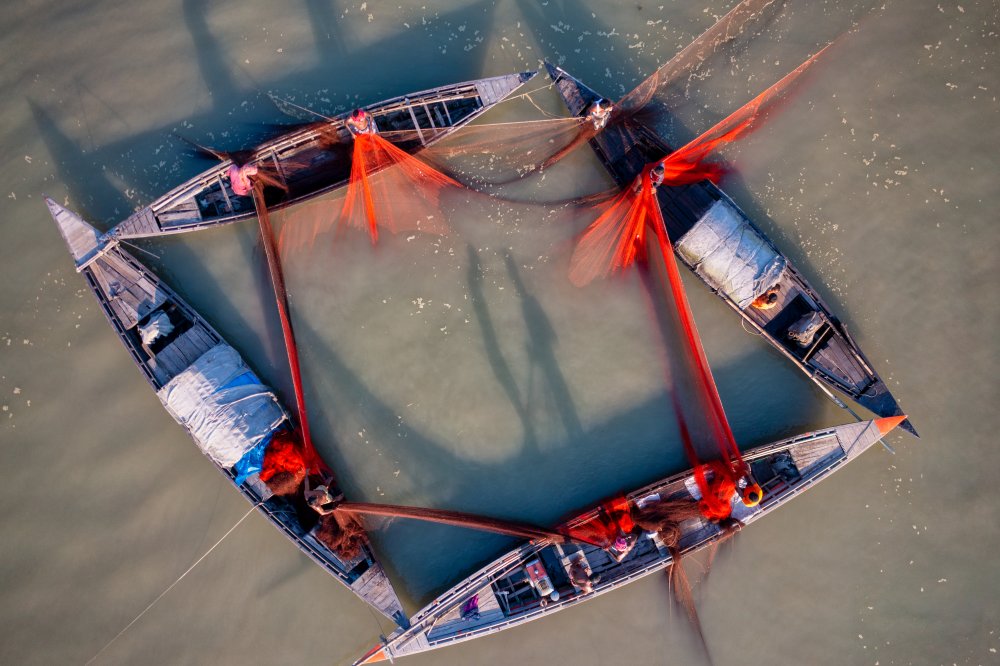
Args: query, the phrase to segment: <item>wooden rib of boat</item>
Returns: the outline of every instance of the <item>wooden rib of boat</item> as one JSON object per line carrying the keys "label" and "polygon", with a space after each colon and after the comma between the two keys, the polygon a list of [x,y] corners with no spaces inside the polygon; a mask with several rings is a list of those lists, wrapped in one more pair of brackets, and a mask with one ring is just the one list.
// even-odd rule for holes
{"label": "wooden rib of boat", "polygon": [[[606,551],[593,546],[557,544],[550,540],[535,540],[515,548],[448,590],[411,618],[409,628],[400,629],[362,656],[355,666],[436,649],[501,631],[581,603],[669,566],[674,558],[657,534],[644,533],[636,527],[634,545],[620,563]],[[745,451],[743,455],[765,495],[758,507],[746,508],[737,497],[733,497],[733,517],[744,525],[754,522],[823,480],[875,444],[905,418],[897,416],[827,428]],[[645,486],[625,496],[631,512],[665,500],[696,500],[700,495],[691,470]],[[680,553],[689,554],[722,539],[727,533],[717,524],[694,517],[681,523]],[[600,576],[589,593],[573,583],[570,570],[576,561],[593,577]],[[602,508],[596,507],[567,522],[568,527],[596,520]],[[469,600],[475,598],[476,613],[469,613]]]}
{"label": "wooden rib of boat", "polygon": [[[392,141],[407,152],[414,153],[476,119],[535,76],[536,72],[522,72],[444,86],[387,100],[364,107],[373,117],[380,133],[400,132]],[[349,114],[345,113],[326,121],[314,124],[271,140],[257,147],[248,163],[267,167],[277,172],[289,190],[265,189],[265,200],[269,209],[280,208],[323,194],[346,184],[349,176],[351,141],[345,122]],[[118,239],[180,233],[237,222],[255,216],[252,197],[235,195],[226,174],[231,162],[226,160],[172,190],[149,205],[137,211],[108,232],[108,237]]]}
{"label": "wooden rib of boat", "polygon": [[[758,333],[813,380],[836,403],[844,405],[828,388],[835,389],[879,416],[887,417],[903,414],[894,397],[847,330],[792,263],[721,189],[707,180],[693,185],[657,188],[657,196],[669,236],[679,259]],[[685,242],[720,221],[744,235],[738,249],[768,252],[778,268],[762,288],[777,287],[778,301],[770,309],[761,309],[727,291],[727,285],[711,274],[710,260],[695,242]],[[618,123],[607,127],[590,141],[590,146],[621,188],[630,185],[646,164],[667,155],[671,150],[660,137],[647,128],[633,124]],[[601,96],[561,68],[545,63],[548,72],[571,114],[580,117]],[[812,336],[801,345],[788,334],[803,322],[811,323]],[[915,435],[916,431],[907,419],[901,427]],[[733,253],[723,250],[724,260],[734,259]],[[710,259],[718,264],[719,256]]]}
{"label": "wooden rib of boat", "polygon": [[[203,450],[190,419],[186,423],[169,405],[163,392],[174,379],[186,372],[190,375],[199,362],[212,354],[224,353],[234,360],[238,374],[233,383],[238,386],[258,386],[262,383],[239,356],[207,322],[152,272],[115,242],[102,237],[94,228],[72,212],[46,198],[49,209],[70,249],[78,272],[83,275],[110,323],[133,360],[171,414],[188,431]],[[407,619],[395,591],[367,541],[360,555],[350,560],[342,559],[316,539],[308,521],[315,516],[302,499],[274,496],[255,474],[240,484],[232,467],[223,466],[209,455],[213,463],[259,511],[302,551],[365,601],[401,626],[406,626]],[[243,435],[262,439],[280,429],[292,427],[285,410],[269,388],[260,386],[260,390],[273,401],[278,417],[262,428],[243,427]],[[156,318],[169,323],[169,333],[149,342],[143,341],[143,332]],[[250,409],[243,402],[240,410]]]}

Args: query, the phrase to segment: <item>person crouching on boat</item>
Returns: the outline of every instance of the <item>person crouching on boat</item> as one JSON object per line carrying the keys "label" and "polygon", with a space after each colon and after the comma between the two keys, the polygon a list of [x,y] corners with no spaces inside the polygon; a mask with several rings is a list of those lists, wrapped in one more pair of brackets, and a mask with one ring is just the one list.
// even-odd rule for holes
{"label": "person crouching on boat", "polygon": [[347,127],[351,132],[355,136],[367,134],[375,134],[377,131],[373,117],[363,109],[357,107],[346,122]]}
{"label": "person crouching on boat", "polygon": [[234,163],[228,168],[227,175],[229,179],[234,193],[239,196],[249,196],[253,187],[253,179],[258,173],[258,167],[253,164],[238,165]]}
{"label": "person crouching on boat", "polygon": [[570,582],[579,589],[581,594],[590,594],[593,590],[593,585],[600,580],[600,575],[590,575],[584,561],[582,556],[575,559],[571,565],[569,571]]}
{"label": "person crouching on boat", "polygon": [[614,107],[609,101],[603,99],[599,99],[592,104],[588,110],[587,118],[593,125],[594,129],[598,131],[603,129],[606,125]]}
{"label": "person crouching on boat", "polygon": [[338,504],[343,498],[343,494],[338,494],[336,497],[332,495],[328,486],[329,480],[313,489],[309,488],[308,476],[305,480],[304,497],[308,505],[321,516],[325,516],[333,512]]}

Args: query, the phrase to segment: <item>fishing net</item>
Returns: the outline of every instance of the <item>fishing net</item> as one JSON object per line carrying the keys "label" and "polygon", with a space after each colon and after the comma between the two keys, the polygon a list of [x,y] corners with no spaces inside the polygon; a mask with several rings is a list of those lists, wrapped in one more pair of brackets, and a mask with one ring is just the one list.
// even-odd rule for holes
{"label": "fishing net", "polygon": [[686,520],[701,517],[701,512],[696,502],[686,499],[651,501],[635,512],[634,519],[637,526],[648,532],[658,533],[665,546],[669,548],[674,548],[678,546],[682,534],[681,525]]}
{"label": "fishing net", "polygon": [[298,350],[290,317],[286,286],[269,213],[263,197],[263,185],[259,182],[254,182],[252,190],[254,202],[257,211],[262,243],[264,248],[276,304],[282,329],[283,339],[292,379],[302,446],[304,466],[311,472],[329,472],[312,442],[301,374]]}
{"label": "fishing net", "polygon": [[290,495],[296,493],[301,486],[306,474],[305,462],[303,458],[300,442],[295,434],[287,430],[281,430],[274,435],[265,452],[262,468],[259,477],[276,495]]}
{"label": "fishing net", "polygon": [[621,536],[629,535],[633,530],[635,525],[628,500],[624,496],[607,501],[601,505],[595,515],[582,522],[575,522],[564,526],[561,530],[575,540],[608,548]]}
{"label": "fishing net", "polygon": [[381,228],[394,234],[416,231],[441,235],[447,232],[440,201],[442,190],[462,188],[458,182],[377,134],[355,136],[351,160],[350,178],[345,192],[339,202],[339,210],[328,200],[302,206],[286,215],[279,239],[279,247],[282,253],[312,244],[320,234],[346,226],[367,231],[373,244],[377,243]]}
{"label": "fishing net", "polygon": [[345,560],[351,560],[359,556],[363,547],[367,542],[367,537],[364,529],[355,517],[347,512],[339,511],[321,516],[313,533],[316,539],[341,558]]}
{"label": "fishing net", "polygon": [[544,171],[596,135],[593,124],[582,118],[553,118],[548,119],[492,124],[473,125],[461,128],[422,152],[420,156],[462,181],[481,190],[499,193],[498,189],[489,186],[508,184],[532,174]]}
{"label": "fishing net", "polygon": [[[667,355],[670,374],[674,387],[671,398],[686,453],[692,465],[703,499],[703,514],[715,521],[729,516],[728,505],[721,498],[735,490],[734,480],[742,474],[745,467],[725,415],[689,306],[651,180],[652,165],[647,165],[635,183],[621,193],[582,235],[571,258],[570,280],[581,287],[598,277],[604,277],[629,267],[639,259],[645,259],[650,269],[648,282],[667,347],[672,352]],[[716,472],[709,478],[701,463],[710,460],[723,461],[729,473]]]}

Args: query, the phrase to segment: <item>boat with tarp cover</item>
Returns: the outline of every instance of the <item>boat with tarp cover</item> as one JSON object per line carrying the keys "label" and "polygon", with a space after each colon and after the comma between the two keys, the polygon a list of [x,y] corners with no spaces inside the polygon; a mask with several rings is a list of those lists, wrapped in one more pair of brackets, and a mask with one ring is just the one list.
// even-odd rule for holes
{"label": "boat with tarp cover", "polygon": [[[319,519],[300,493],[277,496],[261,478],[260,460],[281,441],[295,440],[296,428],[273,390],[264,384],[240,356],[210,324],[146,267],[112,240],[103,237],[77,215],[47,198],[46,202],[76,264],[122,343],[168,412],[188,432],[200,449],[255,507],[309,557],[372,606],[404,628],[408,621],[393,587],[363,533],[357,554],[348,557],[333,551],[321,533]],[[335,497],[338,492],[330,479],[329,490]]]}
{"label": "boat with tarp cover", "polygon": [[[372,118],[377,132],[408,153],[416,153],[471,122],[502,101],[535,76],[536,72],[522,72],[449,85],[390,99],[363,107]],[[281,183],[282,188],[268,187],[264,193],[266,208],[273,210],[313,198],[347,184],[351,168],[352,135],[347,125],[349,114],[345,113],[289,132],[260,145],[240,164],[267,170]],[[137,211],[108,232],[108,238],[123,239],[187,232],[241,221],[255,216],[254,202],[249,194],[241,195],[235,192],[227,174],[233,160],[223,159],[219,164],[184,183]]]}
{"label": "boat with tarp cover", "polygon": [[[737,495],[732,498],[732,520],[723,525],[698,516],[699,487],[691,470],[658,481],[586,511],[565,524],[566,531],[608,531],[625,535],[627,546],[621,550],[574,543],[556,543],[550,539],[533,540],[509,551],[441,595],[410,619],[410,627],[399,629],[355,662],[356,666],[436,649],[508,629],[594,598],[671,565],[675,559],[719,542],[735,530],[759,519],[825,479],[875,444],[906,417],[897,416],[826,428],[745,451],[743,455],[764,493],[758,506],[746,507]],[[645,531],[640,525],[644,515],[656,515],[661,506],[682,507],[690,503],[692,511],[681,511],[671,543],[664,541],[664,531]]]}
{"label": "boat with tarp cover", "polygon": [[[843,324],[792,263],[720,188],[707,180],[692,184],[657,188],[656,195],[675,255],[755,331],[817,383],[826,394],[843,406],[842,402],[827,389],[833,388],[883,418],[903,414],[896,400]],[[654,132],[640,123],[623,122],[610,125],[590,139],[589,144],[619,187],[630,187],[647,164],[662,159],[673,150]],[[547,71],[572,116],[583,116],[602,96],[559,67],[546,63]],[[916,435],[916,431],[907,419],[900,427]],[[759,299],[770,299],[763,308]]]}

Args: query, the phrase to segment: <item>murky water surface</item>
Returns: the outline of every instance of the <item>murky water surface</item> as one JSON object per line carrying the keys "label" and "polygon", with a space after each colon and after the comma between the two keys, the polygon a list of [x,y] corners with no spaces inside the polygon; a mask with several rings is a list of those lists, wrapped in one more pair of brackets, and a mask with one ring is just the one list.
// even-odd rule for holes
{"label": "murky water surface", "polygon": [[[36,0],[5,6],[0,69],[3,129],[0,331],[0,498],[0,663],[84,663],[94,655],[245,513],[246,506],[175,426],[124,353],[72,265],[39,195],[44,191],[105,227],[205,167],[173,134],[227,149],[254,143],[283,118],[265,95],[271,93],[325,113],[441,84],[536,67],[541,57],[553,60],[613,97],[626,91],[726,11],[729,2],[612,3],[559,0],[244,3],[195,1],[68,4]],[[931,3],[896,0],[863,19],[812,72],[772,122],[726,155],[736,171],[722,184],[827,295],[924,436],[889,438],[898,455],[875,449],[831,480],[747,531],[723,551],[696,595],[716,663],[1000,664],[1000,603],[997,420],[997,231],[997,7],[989,0]],[[578,291],[565,280],[569,249],[581,222],[553,222],[541,208],[500,215],[475,202],[454,217],[448,237],[387,238],[374,251],[362,235],[348,233],[293,256],[287,272],[317,438],[351,498],[455,508],[548,523],[610,495],[686,466],[667,403],[662,348],[638,279],[624,278]],[[98,663],[346,663],[390,629],[259,518],[252,516],[103,654]],[[670,606],[665,578],[654,576],[580,607],[510,632],[410,660],[411,664],[524,663],[699,663],[683,614]],[[253,224],[143,244],[137,252],[211,320],[271,382],[288,391],[277,327]],[[700,286],[689,280],[693,308],[735,433],[744,447],[849,419]],[[749,43],[744,57],[691,87],[686,128],[697,130],[736,107],[842,25],[843,8],[793,2],[796,20]],[[374,531],[375,542],[410,612],[510,544],[502,538],[394,522]],[[596,161],[583,152],[544,183],[545,193],[597,190],[606,182]],[[530,105],[498,108],[492,121],[539,115]],[[549,113],[561,110],[550,90],[533,97]]]}

